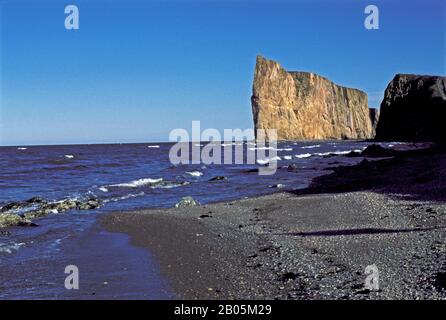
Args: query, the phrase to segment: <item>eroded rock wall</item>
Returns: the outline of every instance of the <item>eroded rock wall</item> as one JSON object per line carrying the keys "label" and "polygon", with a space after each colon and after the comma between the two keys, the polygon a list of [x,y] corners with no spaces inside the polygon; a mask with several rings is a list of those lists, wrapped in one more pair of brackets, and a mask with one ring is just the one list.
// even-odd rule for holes
{"label": "eroded rock wall", "polygon": [[335,84],[326,78],[310,72],[288,72],[280,66],[277,62],[258,56],[256,63],[253,88],[253,94],[251,98],[255,129],[278,129],[278,140],[346,139],[365,139],[372,138],[374,133],[366,94],[360,90],[343,87]]}

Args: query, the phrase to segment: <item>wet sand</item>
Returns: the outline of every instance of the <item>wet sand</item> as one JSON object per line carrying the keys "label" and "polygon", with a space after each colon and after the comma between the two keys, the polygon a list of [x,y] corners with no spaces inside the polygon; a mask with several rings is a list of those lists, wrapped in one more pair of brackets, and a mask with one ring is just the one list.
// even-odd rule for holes
{"label": "wet sand", "polygon": [[[136,212],[119,212],[102,217],[101,223],[109,231],[129,234],[132,244],[149,249],[160,266],[161,272],[170,282],[175,292],[185,299],[435,299],[446,298],[446,206],[443,198],[446,157],[444,152],[403,154],[390,159],[364,163],[358,166],[338,169],[332,174],[316,179],[310,188],[295,193],[280,193],[256,198],[185,208],[143,210]],[[366,266],[375,264],[379,271],[379,291],[370,291],[364,287]]]}

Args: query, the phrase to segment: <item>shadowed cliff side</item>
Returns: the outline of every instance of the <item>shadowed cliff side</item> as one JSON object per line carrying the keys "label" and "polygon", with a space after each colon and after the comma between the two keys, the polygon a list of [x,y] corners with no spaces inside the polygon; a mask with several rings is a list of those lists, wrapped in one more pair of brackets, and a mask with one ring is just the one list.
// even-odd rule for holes
{"label": "shadowed cliff side", "polygon": [[389,84],[385,92],[384,99],[381,104],[381,113],[377,129],[376,140],[387,141],[429,141],[446,142],[446,127],[444,123],[446,116],[446,77],[397,74]]}
{"label": "shadowed cliff side", "polygon": [[308,72],[288,72],[280,66],[277,62],[257,56],[253,88],[253,94],[251,98],[255,129],[277,129],[278,139],[283,140],[339,139],[366,139],[373,138],[374,132],[371,116],[373,114],[369,111],[367,95],[359,90],[339,86],[324,77]]}

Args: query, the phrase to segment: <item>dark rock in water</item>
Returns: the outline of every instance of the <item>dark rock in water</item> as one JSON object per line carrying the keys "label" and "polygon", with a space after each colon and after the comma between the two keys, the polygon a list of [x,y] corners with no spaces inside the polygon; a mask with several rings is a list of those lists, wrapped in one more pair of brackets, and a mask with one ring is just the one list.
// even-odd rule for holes
{"label": "dark rock in water", "polygon": [[42,199],[44,198],[38,197],[34,197],[32,198],[31,198],[25,201],[25,202],[29,204],[38,203],[46,203],[46,200]]}
{"label": "dark rock in water", "polygon": [[298,170],[300,168],[295,164],[291,164],[286,167],[289,172],[293,172]]}
{"label": "dark rock in water", "polygon": [[80,201],[76,201],[69,199],[59,203],[55,203],[51,205],[50,209],[54,209],[59,211],[60,212],[69,210],[78,207],[81,203]]}
{"label": "dark rock in water", "polygon": [[187,196],[185,197],[184,197],[174,206],[177,208],[189,207],[194,206],[200,205],[200,203],[192,198],[193,197]]}
{"label": "dark rock in water", "polygon": [[[56,202],[49,203],[44,199],[37,197],[35,197],[23,202],[11,202],[0,209],[0,228],[12,226],[38,226],[30,221],[33,219],[43,217],[52,214],[62,213],[66,211],[74,209],[81,210],[89,210],[99,208],[102,204],[100,200],[95,198],[91,198],[87,200],[76,200],[68,199]],[[18,209],[24,209],[22,213],[17,214],[9,211]]]}
{"label": "dark rock in water", "polygon": [[368,146],[361,154],[361,156],[370,157],[385,157],[394,156],[396,152],[390,149],[383,148],[382,146],[375,144]]}
{"label": "dark rock in water", "polygon": [[214,181],[227,180],[228,178],[224,176],[217,176],[212,178],[208,181]]}
{"label": "dark rock in water", "polygon": [[352,151],[344,156],[349,157],[360,157],[362,155],[361,152],[353,151]]}
{"label": "dark rock in water", "polygon": [[28,227],[38,227],[38,225],[37,224],[30,221],[20,221],[17,225],[17,226]]}
{"label": "dark rock in water", "polygon": [[6,230],[0,230],[0,236],[10,236],[11,234],[12,233]]}
{"label": "dark rock in water", "polygon": [[380,116],[376,132],[376,140],[381,141],[425,141],[446,142],[446,126],[444,122],[446,118],[446,77],[397,74],[389,84],[385,92],[384,99],[381,104]]}
{"label": "dark rock in water", "polygon": [[90,210],[94,209],[99,208],[101,204],[99,200],[94,198],[90,198],[90,199],[84,202],[78,201],[76,203],[76,208],[79,210]]}
{"label": "dark rock in water", "polygon": [[4,212],[16,209],[19,209],[23,207],[23,203],[21,202],[12,202],[7,204],[0,209],[0,212]]}
{"label": "dark rock in water", "polygon": [[0,216],[0,228],[8,227],[23,224],[30,222],[30,221],[20,216],[15,214],[5,213],[1,213]]}

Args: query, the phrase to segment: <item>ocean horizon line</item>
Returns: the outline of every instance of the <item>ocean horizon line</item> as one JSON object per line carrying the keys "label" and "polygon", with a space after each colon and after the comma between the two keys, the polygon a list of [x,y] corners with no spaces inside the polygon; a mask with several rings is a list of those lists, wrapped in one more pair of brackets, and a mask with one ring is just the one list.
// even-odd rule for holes
{"label": "ocean horizon line", "polygon": [[[147,141],[143,142],[104,142],[82,143],[65,143],[43,144],[22,144],[0,145],[0,148],[28,147],[38,147],[59,146],[79,146],[98,145],[96,146],[105,145],[130,145],[159,144],[169,144],[176,143],[176,141]],[[219,142],[223,143],[240,142],[251,142],[256,140],[254,138],[249,140],[234,140],[230,141],[220,140]],[[203,143],[216,142],[214,141],[204,141],[202,140],[198,141],[194,141],[188,140],[183,143],[189,142],[187,143]]]}

